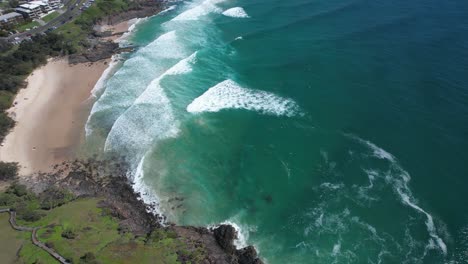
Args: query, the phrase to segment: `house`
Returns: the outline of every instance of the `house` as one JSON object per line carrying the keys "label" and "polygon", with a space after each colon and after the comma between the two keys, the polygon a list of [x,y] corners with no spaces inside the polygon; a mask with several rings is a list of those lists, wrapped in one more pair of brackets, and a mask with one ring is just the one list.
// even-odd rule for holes
{"label": "house", "polygon": [[23,16],[19,13],[15,12],[11,12],[0,16],[0,27],[5,28],[3,27],[7,27],[20,23],[24,21]]}

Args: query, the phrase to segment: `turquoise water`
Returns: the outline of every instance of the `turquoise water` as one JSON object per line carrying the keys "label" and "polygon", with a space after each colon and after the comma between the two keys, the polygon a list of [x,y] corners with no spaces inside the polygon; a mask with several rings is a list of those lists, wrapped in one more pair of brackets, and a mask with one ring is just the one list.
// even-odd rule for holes
{"label": "turquoise water", "polygon": [[132,165],[129,175],[145,200],[158,205],[158,211],[175,223],[206,226],[227,222],[234,224],[240,231],[237,247],[253,244],[268,263],[468,263],[468,168],[468,139],[468,4],[463,1],[417,1],[227,0],[177,2],[164,13],[140,21],[128,41],[140,47],[117,64],[95,91],[97,99],[87,124],[88,141],[96,152],[123,154]]}

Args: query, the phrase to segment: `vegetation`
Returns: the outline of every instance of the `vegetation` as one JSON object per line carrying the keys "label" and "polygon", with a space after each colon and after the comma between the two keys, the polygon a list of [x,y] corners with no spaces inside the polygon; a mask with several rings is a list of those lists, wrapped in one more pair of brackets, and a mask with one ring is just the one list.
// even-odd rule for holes
{"label": "vegetation", "polygon": [[60,13],[56,11],[54,11],[49,14],[43,17],[42,20],[47,23],[49,22],[60,15]]}
{"label": "vegetation", "polygon": [[123,0],[97,0],[94,4],[87,9],[83,11],[79,17],[73,21],[62,26],[55,31],[66,39],[68,45],[72,46],[77,51],[83,50],[89,46],[87,39],[87,36],[93,33],[93,25],[102,21],[105,17],[124,12],[128,10],[138,8],[137,1]]}
{"label": "vegetation", "polygon": [[17,26],[16,29],[17,31],[22,32],[26,31],[30,29],[34,29],[32,28],[40,26],[39,22],[35,21],[32,21],[25,23]]}
{"label": "vegetation", "polygon": [[[38,231],[38,239],[55,250],[73,263],[93,264],[120,263],[178,263],[181,256],[196,263],[200,262],[204,257],[205,252],[200,248],[194,251],[188,249],[187,244],[180,240],[175,232],[169,229],[155,229],[149,234],[145,236],[136,236],[129,232],[125,232],[119,229],[119,220],[113,216],[106,209],[99,206],[101,199],[97,198],[83,198],[71,200],[50,210],[41,210],[40,206],[46,197],[51,200],[51,194],[57,190],[52,188],[48,191],[49,195],[36,195],[28,191],[23,185],[12,185],[6,192],[0,194],[0,205],[4,207],[16,208],[17,212],[17,223],[24,226],[41,227]],[[0,235],[0,254],[3,259],[15,259],[18,251],[19,263],[58,263],[45,252],[33,245],[30,241],[30,233],[10,231]],[[1,215],[0,231],[7,228],[7,217]],[[27,208],[28,214],[20,213],[21,207]],[[5,248],[14,248],[14,250],[5,251],[3,245],[9,245]],[[38,218],[32,219],[31,215],[39,214]],[[58,200],[63,201],[62,196],[58,196]]]}
{"label": "vegetation", "polygon": [[15,178],[17,176],[18,172],[18,167],[17,163],[11,163],[1,162],[0,160],[0,180],[6,181],[7,180],[11,180]]}
{"label": "vegetation", "polygon": [[74,52],[73,48],[67,45],[63,36],[54,34],[34,36],[31,41],[23,41],[13,52],[0,55],[0,141],[2,141],[9,130],[14,126],[14,122],[4,111],[11,105],[13,96],[24,83],[24,79],[31,73],[34,68],[46,63],[48,56],[56,56],[62,54],[68,54]]}

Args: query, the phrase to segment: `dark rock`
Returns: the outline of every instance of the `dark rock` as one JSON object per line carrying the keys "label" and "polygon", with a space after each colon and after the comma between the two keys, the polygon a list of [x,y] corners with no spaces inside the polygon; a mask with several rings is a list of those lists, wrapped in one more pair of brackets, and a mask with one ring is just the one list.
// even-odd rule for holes
{"label": "dark rock", "polygon": [[237,237],[237,233],[235,229],[235,228],[230,225],[221,225],[215,229],[214,230],[214,235],[217,242],[227,253],[231,254],[235,252],[235,247],[233,243],[234,239],[238,238]]}
{"label": "dark rock", "polygon": [[253,246],[249,246],[239,250],[238,249],[236,253],[238,261],[238,264],[263,264],[263,260],[262,262],[257,256],[257,253],[254,247]]}
{"label": "dark rock", "polygon": [[117,52],[115,51],[119,49],[119,44],[109,41],[105,41],[107,42],[99,42],[92,48],[88,51],[81,54],[74,54],[69,56],[69,63],[72,64],[91,62],[95,62],[101,60],[110,58]]}

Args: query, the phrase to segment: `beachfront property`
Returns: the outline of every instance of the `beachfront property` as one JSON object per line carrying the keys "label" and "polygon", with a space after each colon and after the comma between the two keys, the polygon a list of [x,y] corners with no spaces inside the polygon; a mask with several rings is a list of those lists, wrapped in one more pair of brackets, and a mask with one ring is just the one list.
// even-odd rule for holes
{"label": "beachfront property", "polygon": [[22,22],[24,21],[23,15],[22,15],[19,13],[15,12],[11,12],[0,16],[0,27],[3,28],[9,27]]}
{"label": "beachfront property", "polygon": [[46,14],[55,9],[56,9],[60,8],[61,4],[61,0],[41,0],[39,1],[31,1],[27,3],[19,5],[20,6],[15,9],[18,13],[21,13],[25,18],[29,18],[33,19],[41,17],[41,16]]}
{"label": "beachfront property", "polygon": [[15,11],[22,14],[25,18],[29,18],[33,19],[35,18],[39,18],[40,16],[43,12],[41,6],[36,4],[31,3],[28,3],[24,4],[19,5],[19,7],[14,10],[17,10]]}
{"label": "beachfront property", "polygon": [[62,4],[61,0],[49,0],[47,1],[52,10],[59,9],[62,5]]}

